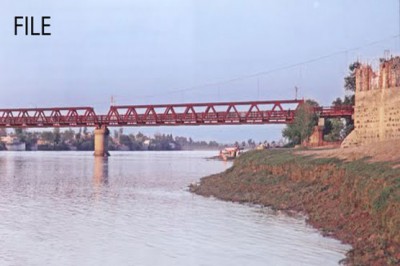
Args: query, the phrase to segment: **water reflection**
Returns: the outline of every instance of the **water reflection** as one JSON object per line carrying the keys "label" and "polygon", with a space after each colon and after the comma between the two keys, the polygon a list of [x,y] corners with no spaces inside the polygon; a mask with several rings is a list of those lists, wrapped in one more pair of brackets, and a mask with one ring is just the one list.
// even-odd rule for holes
{"label": "water reflection", "polygon": [[212,156],[215,152],[183,152],[114,152],[111,158],[94,158],[91,152],[70,152],[0,153],[0,265],[194,265],[262,266],[267,265],[336,265],[347,249],[334,240],[322,237],[313,229],[306,226],[304,220],[271,213],[246,206],[193,195],[187,191],[187,185],[197,181],[202,177],[225,170],[231,163],[203,159]]}
{"label": "water reflection", "polygon": [[108,173],[109,175],[108,162],[108,157],[95,157],[94,160],[93,180],[93,182],[95,187],[100,187],[103,185],[108,185],[109,182],[108,177],[109,179]]}

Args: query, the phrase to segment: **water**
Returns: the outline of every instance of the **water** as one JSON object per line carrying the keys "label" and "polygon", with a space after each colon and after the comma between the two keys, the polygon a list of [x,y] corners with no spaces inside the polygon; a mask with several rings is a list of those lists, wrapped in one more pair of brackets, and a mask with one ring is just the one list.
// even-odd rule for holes
{"label": "water", "polygon": [[322,237],[316,230],[306,225],[302,217],[289,217],[283,214],[273,212],[266,208],[246,206],[193,195],[187,191],[187,185],[198,180],[203,176],[222,171],[229,167],[229,163],[203,159],[215,154],[211,152],[113,152],[110,159],[94,158],[90,152],[0,152],[0,265],[230,265],[337,265],[349,247],[341,244],[337,240]]}

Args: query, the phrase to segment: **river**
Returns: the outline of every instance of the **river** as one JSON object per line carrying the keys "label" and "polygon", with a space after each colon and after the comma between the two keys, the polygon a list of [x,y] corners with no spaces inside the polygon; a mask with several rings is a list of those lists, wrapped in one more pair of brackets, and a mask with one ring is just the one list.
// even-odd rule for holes
{"label": "river", "polygon": [[109,159],[93,158],[92,152],[0,152],[0,265],[214,265],[337,265],[349,247],[333,239],[322,237],[317,231],[306,224],[303,217],[293,217],[265,208],[221,201],[191,194],[187,190],[188,184],[198,181],[201,177],[228,169],[230,163],[204,159],[215,154],[215,152],[182,151],[178,152],[113,152]]}

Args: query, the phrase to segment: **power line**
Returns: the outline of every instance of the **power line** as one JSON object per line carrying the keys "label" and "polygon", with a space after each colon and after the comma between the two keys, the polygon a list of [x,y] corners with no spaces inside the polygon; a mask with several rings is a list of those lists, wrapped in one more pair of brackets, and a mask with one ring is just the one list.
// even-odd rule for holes
{"label": "power line", "polygon": [[[182,89],[171,90],[164,93],[153,95],[149,95],[135,96],[138,98],[152,98],[158,96],[173,94],[197,90],[209,87],[219,86],[228,84],[234,82],[248,79],[263,76],[277,72],[290,69],[330,58],[336,56],[350,52],[359,50],[368,47],[400,37],[400,22],[399,24],[399,34],[393,36],[387,37],[383,39],[371,42],[364,45],[347,49],[334,52],[307,60],[291,64],[286,65],[268,70],[245,75],[239,76],[229,79],[197,85],[189,87]],[[399,1],[400,6],[400,0]]]}

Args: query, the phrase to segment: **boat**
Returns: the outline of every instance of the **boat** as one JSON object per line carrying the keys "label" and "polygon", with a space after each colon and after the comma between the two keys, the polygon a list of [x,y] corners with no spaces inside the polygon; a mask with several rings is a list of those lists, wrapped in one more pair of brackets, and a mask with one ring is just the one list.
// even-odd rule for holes
{"label": "boat", "polygon": [[219,157],[225,161],[230,160],[232,160],[239,156],[241,152],[239,147],[227,147],[220,151]]}
{"label": "boat", "polygon": [[264,144],[259,144],[256,148],[256,150],[262,150],[266,149],[266,145]]}

